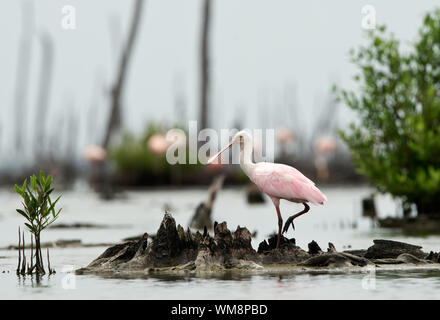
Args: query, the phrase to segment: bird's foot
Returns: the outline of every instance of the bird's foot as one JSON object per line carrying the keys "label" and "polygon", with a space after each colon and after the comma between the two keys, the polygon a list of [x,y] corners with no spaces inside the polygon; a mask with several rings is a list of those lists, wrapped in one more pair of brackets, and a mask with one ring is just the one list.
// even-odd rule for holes
{"label": "bird's foot", "polygon": [[293,217],[289,217],[285,223],[284,226],[282,233],[283,234],[288,231],[288,230],[291,224],[294,231],[295,229],[293,221]]}

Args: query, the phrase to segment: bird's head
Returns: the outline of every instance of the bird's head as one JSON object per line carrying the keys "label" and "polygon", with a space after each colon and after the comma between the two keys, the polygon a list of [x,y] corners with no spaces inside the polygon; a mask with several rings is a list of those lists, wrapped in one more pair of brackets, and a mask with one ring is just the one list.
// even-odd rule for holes
{"label": "bird's head", "polygon": [[247,144],[251,143],[252,139],[251,135],[247,132],[247,131],[244,130],[240,131],[236,134],[234,136],[232,140],[231,139],[232,144],[237,143],[239,143],[241,151],[242,150],[243,150],[246,142],[246,144]]}
{"label": "bird's head", "polygon": [[236,143],[239,143],[241,151],[243,151],[245,147],[245,145],[247,145],[251,146],[252,144],[252,137],[247,131],[243,130],[238,132],[237,132],[231,140],[229,144],[222,149],[216,154],[210,158],[207,162],[207,165],[211,163],[222,153],[231,147]]}

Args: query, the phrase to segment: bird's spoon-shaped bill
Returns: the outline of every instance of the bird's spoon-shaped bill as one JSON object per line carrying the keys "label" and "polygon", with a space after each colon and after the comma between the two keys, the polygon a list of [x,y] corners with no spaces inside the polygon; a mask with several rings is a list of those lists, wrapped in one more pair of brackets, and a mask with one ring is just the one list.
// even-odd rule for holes
{"label": "bird's spoon-shaped bill", "polygon": [[234,141],[231,141],[227,146],[222,149],[216,154],[209,159],[208,158],[207,164],[211,164],[216,158],[220,156],[220,154],[229,148],[233,145]]}

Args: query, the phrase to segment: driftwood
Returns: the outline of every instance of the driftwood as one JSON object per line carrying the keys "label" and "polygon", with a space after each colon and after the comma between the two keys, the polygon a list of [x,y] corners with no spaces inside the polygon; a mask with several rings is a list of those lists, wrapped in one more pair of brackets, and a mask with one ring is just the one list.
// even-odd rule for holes
{"label": "driftwood", "polygon": [[199,232],[193,233],[189,228],[185,230],[180,225],[176,226],[175,221],[171,215],[166,213],[155,237],[151,241],[147,234],[140,239],[115,245],[109,248],[86,267],[78,270],[77,274],[94,273],[107,273],[111,274],[165,272],[186,271],[184,272],[239,270],[262,271],[272,268],[284,267],[302,270],[312,268],[324,269],[333,268],[348,268],[363,267],[369,265],[403,264],[420,265],[439,263],[439,253],[423,253],[418,246],[403,243],[389,240],[375,240],[374,245],[366,250],[355,250],[339,252],[331,242],[325,253],[314,240],[309,245],[309,253],[295,245],[295,239],[281,238],[280,248],[275,249],[276,241],[276,236],[261,242],[256,252],[251,245],[251,233],[245,228],[239,226],[233,233],[227,227],[226,222],[214,223],[214,236],[210,235],[205,227],[204,233]]}
{"label": "driftwood", "polygon": [[394,259],[401,255],[405,253],[410,254],[419,258],[423,258],[427,255],[421,249],[422,247],[404,243],[395,241],[385,240],[374,240],[374,246],[370,247],[363,257],[373,259],[390,258]]}
{"label": "driftwood", "polygon": [[197,207],[195,213],[192,218],[190,223],[190,227],[196,229],[203,230],[206,226],[206,228],[211,229],[213,225],[211,214],[213,205],[217,195],[218,191],[222,188],[225,177],[224,175],[219,175],[214,181],[211,185],[208,191],[208,198],[205,202],[201,202]]}

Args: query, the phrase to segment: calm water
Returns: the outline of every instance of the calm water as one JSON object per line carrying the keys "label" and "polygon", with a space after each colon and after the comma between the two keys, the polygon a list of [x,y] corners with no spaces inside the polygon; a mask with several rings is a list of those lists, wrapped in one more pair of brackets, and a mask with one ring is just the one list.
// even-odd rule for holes
{"label": "calm water", "polygon": [[[440,270],[425,270],[421,271],[405,270],[395,271],[377,270],[375,274],[368,270],[346,274],[341,273],[291,274],[269,274],[249,276],[240,276],[232,274],[205,278],[181,277],[150,277],[142,279],[111,279],[94,276],[74,276],[70,271],[86,265],[104,251],[106,247],[92,247],[88,248],[51,249],[51,262],[57,271],[56,275],[45,277],[38,283],[31,277],[19,278],[15,275],[17,252],[0,249],[0,299],[26,299],[165,299],[194,298],[219,299],[326,299],[368,299],[387,298],[391,299],[418,298],[440,299]],[[153,233],[157,230],[165,207],[172,213],[178,223],[186,226],[196,205],[205,198],[205,191],[200,189],[180,190],[140,191],[125,193],[123,199],[107,202],[101,200],[80,184],[75,191],[64,193],[62,199],[63,213],[58,223],[88,222],[114,226],[108,229],[48,230],[43,236],[43,242],[64,239],[80,239],[85,243],[112,243],[144,232]],[[361,218],[360,199],[372,191],[364,187],[323,188],[330,202],[323,207],[312,207],[311,213],[297,219],[295,235],[290,230],[290,236],[294,236],[301,247],[306,248],[309,241],[316,240],[324,250],[330,240],[338,249],[369,247],[375,238],[388,238],[422,245],[425,251],[440,249],[440,236],[411,237],[374,228],[369,220]],[[238,225],[245,225],[252,231],[257,231],[257,236],[253,241],[254,247],[277,228],[275,211],[271,203],[250,206],[246,203],[243,189],[226,189],[220,193],[215,204],[214,215],[217,221],[226,220],[232,230]],[[22,225],[22,219],[13,212],[19,200],[13,193],[2,190],[0,194],[0,248],[16,242],[18,225]],[[378,202],[380,216],[396,215],[396,205],[389,197],[379,197]],[[301,209],[299,205],[283,202],[281,210],[285,217]]]}

